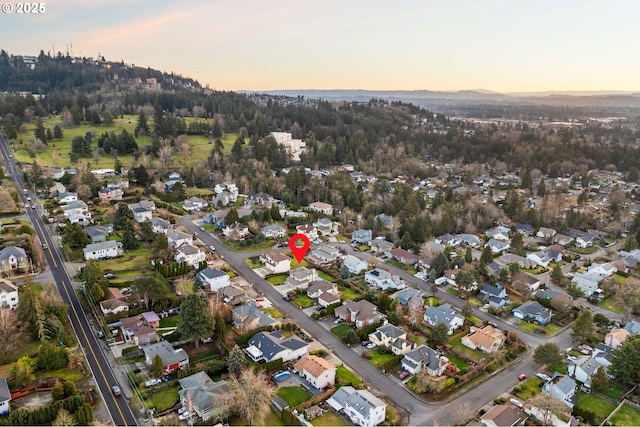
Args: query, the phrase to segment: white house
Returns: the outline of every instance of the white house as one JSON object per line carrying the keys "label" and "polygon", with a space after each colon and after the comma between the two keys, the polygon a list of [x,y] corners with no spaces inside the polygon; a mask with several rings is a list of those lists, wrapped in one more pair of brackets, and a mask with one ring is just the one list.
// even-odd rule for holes
{"label": "white house", "polygon": [[210,291],[214,292],[223,288],[230,285],[230,277],[226,272],[208,267],[198,272],[198,277],[202,280],[203,284],[206,284],[210,286]]}
{"label": "white house", "polygon": [[193,236],[189,234],[177,231],[167,231],[167,237],[168,245],[175,248],[179,247],[183,245],[193,245]]}
{"label": "white house", "polygon": [[602,366],[596,359],[591,356],[579,356],[573,361],[569,363],[567,370],[568,375],[578,381],[582,382],[585,386],[590,387],[592,378],[596,373],[598,369]]}
{"label": "white house", "polygon": [[61,206],[63,213],[70,223],[79,223],[83,225],[88,224],[91,220],[91,214],[88,210],[88,206],[82,200],[78,200],[69,203],[65,205]]}
{"label": "white house", "polygon": [[406,370],[413,374],[417,373],[424,370],[431,376],[438,376],[443,374],[446,370],[446,366],[449,361],[446,357],[440,355],[433,349],[423,344],[405,354],[401,362],[402,369]]}
{"label": "white house", "polygon": [[152,217],[152,212],[150,209],[143,207],[137,207],[133,209],[132,209],[134,216],[135,221],[139,223],[141,223],[148,219],[149,220],[151,220],[153,216]]}
{"label": "white house", "polygon": [[542,388],[542,392],[549,395],[555,399],[560,400],[572,409],[577,399],[573,400],[577,385],[576,381],[569,376],[556,372],[550,381],[544,384]]}
{"label": "white house", "polygon": [[241,240],[249,236],[250,232],[248,227],[244,224],[238,222],[234,222],[236,223],[230,225],[226,225],[223,230],[223,235],[228,238],[232,240]]}
{"label": "white house", "polygon": [[164,219],[155,217],[157,218],[151,218],[151,223],[153,228],[153,232],[156,234],[163,234],[167,235],[169,231],[172,227],[170,222]]}
{"label": "white house", "polygon": [[176,251],[174,258],[176,262],[180,263],[184,262],[193,267],[197,268],[200,262],[206,261],[206,253],[199,248],[193,245],[187,244],[179,247]]}
{"label": "white house", "polygon": [[398,276],[392,275],[387,271],[376,268],[365,273],[365,282],[371,286],[375,287],[379,289],[385,290],[393,288],[396,289],[402,289],[407,286],[404,281]]}
{"label": "white house", "polygon": [[308,287],[310,283],[318,279],[317,270],[313,268],[309,269],[305,267],[298,267],[298,268],[291,270],[289,276],[284,283],[285,286],[289,286],[296,289],[303,289]]}
{"label": "white house", "polygon": [[105,242],[93,243],[88,245],[83,249],[85,261],[92,259],[96,260],[117,257],[120,253],[122,247],[122,243],[116,241],[110,240]]}
{"label": "white house", "polygon": [[266,268],[269,270],[270,274],[276,274],[289,272],[291,269],[291,259],[287,256],[281,253],[270,252],[260,255],[260,260],[264,263]]}
{"label": "white house", "polygon": [[11,394],[7,382],[6,378],[2,377],[4,378],[0,378],[0,416],[4,416],[9,414],[10,408]]}
{"label": "white house", "polygon": [[295,335],[288,338],[283,337],[279,330],[271,332],[260,332],[252,337],[247,343],[248,347],[243,350],[254,362],[259,362],[263,360],[269,362],[280,358],[285,362],[297,359],[307,354],[308,344],[304,341]]}
{"label": "white house", "polygon": [[452,335],[454,330],[463,326],[464,322],[464,317],[456,313],[454,309],[448,304],[443,304],[439,306],[430,306],[426,308],[424,315],[424,319],[429,325],[434,326],[439,323],[444,323],[448,328],[448,334]]}
{"label": "white house", "polygon": [[294,368],[302,378],[308,380],[316,389],[322,389],[335,384],[335,379],[336,367],[324,359],[314,355],[305,355],[294,364]]}
{"label": "white house", "polygon": [[8,307],[12,309],[16,309],[18,305],[19,296],[18,295],[18,287],[12,282],[4,278],[0,278],[0,307]]}
{"label": "white house", "polygon": [[496,253],[501,253],[505,251],[510,248],[510,244],[507,242],[502,241],[494,239],[490,239],[485,245],[485,247],[490,247],[493,253],[498,254]]}
{"label": "white house", "polygon": [[367,390],[356,390],[346,398],[344,409],[345,414],[349,417],[354,424],[365,427],[370,427],[375,426],[384,422],[386,413],[386,404]]}
{"label": "white house", "polygon": [[309,239],[311,241],[316,240],[318,237],[318,231],[314,225],[310,224],[304,224],[296,226],[296,231],[298,234],[302,234],[306,235]]}
{"label": "white house", "polygon": [[365,270],[368,268],[368,263],[365,261],[352,255],[346,255],[343,260],[343,263],[347,268],[350,274],[357,275],[361,274]]}
{"label": "white house", "polygon": [[321,296],[326,293],[330,293],[338,296],[339,299],[340,294],[336,283],[330,283],[325,280],[321,279],[312,282],[307,289],[307,296],[313,299],[317,299]]}
{"label": "white house", "polygon": [[326,266],[330,265],[334,263],[340,259],[342,255],[340,251],[336,248],[332,246],[327,245],[323,245],[317,247],[310,251],[308,258],[311,262],[317,266]]}
{"label": "white house", "polygon": [[78,196],[77,192],[65,192],[60,194],[56,196],[56,200],[61,204],[68,204],[72,202],[78,201]]}
{"label": "white house", "polygon": [[370,229],[359,229],[352,232],[351,242],[357,244],[364,244],[369,243],[372,239],[372,230]]}
{"label": "white house", "polygon": [[187,211],[198,211],[202,209],[207,206],[207,205],[206,201],[199,197],[194,196],[185,200],[182,205],[183,209]]}
{"label": "white house", "polygon": [[266,238],[281,238],[286,236],[286,229],[282,226],[275,224],[271,224],[273,225],[268,225],[261,228],[260,231]]}
{"label": "white house", "polygon": [[310,209],[316,212],[322,213],[322,214],[330,216],[333,215],[333,206],[330,204],[322,202],[314,202],[309,205]]}
{"label": "white house", "polygon": [[287,132],[272,132],[271,135],[276,141],[278,145],[282,145],[287,153],[291,156],[292,161],[296,162],[300,161],[300,155],[306,152],[306,144],[303,140],[299,139],[293,138],[291,133]]}

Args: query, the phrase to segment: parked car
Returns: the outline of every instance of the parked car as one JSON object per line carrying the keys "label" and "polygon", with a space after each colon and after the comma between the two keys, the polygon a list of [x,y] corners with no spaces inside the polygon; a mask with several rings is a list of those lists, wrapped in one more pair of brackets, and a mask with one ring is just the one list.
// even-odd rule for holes
{"label": "parked car", "polygon": [[400,373],[399,377],[400,379],[404,379],[410,376],[411,374],[408,370],[404,370]]}
{"label": "parked car", "polygon": [[115,278],[115,275],[112,273],[106,273],[108,274],[104,274],[104,278],[107,279],[111,279]]}
{"label": "parked car", "polygon": [[214,246],[212,245],[210,246],[209,247],[209,248],[211,251],[215,251],[216,250]]}
{"label": "parked car", "polygon": [[334,322],[335,325],[341,324],[343,321],[343,319],[339,318],[337,318]]}
{"label": "parked car", "polygon": [[547,382],[551,380],[551,377],[543,373],[538,372],[538,373],[535,374],[535,376],[544,381]]}
{"label": "parked car", "polygon": [[189,411],[186,409],[188,408],[182,407],[178,409],[178,414],[181,415]]}
{"label": "parked car", "polygon": [[48,247],[44,242],[42,245],[42,249],[44,250],[48,249]]}
{"label": "parked car", "polygon": [[179,415],[178,418],[180,421],[189,420],[187,419],[191,418],[191,414],[188,411],[184,412],[184,413]]}
{"label": "parked car", "polygon": [[520,374],[518,377],[519,380],[521,381],[526,379],[527,377],[528,376],[524,374]]}
{"label": "parked car", "polygon": [[378,346],[375,343],[371,342],[366,346],[368,350],[369,349],[373,349]]}
{"label": "parked car", "polygon": [[111,388],[113,395],[117,397],[122,395],[122,392],[119,386],[115,385],[111,387]]}
{"label": "parked car", "polygon": [[206,230],[202,227],[200,227],[199,230],[203,232]]}
{"label": "parked car", "polygon": [[370,341],[362,341],[361,345],[365,347],[370,344]]}
{"label": "parked car", "polygon": [[145,382],[145,384],[146,387],[151,387],[155,385],[159,384],[163,381],[159,379],[151,379]]}

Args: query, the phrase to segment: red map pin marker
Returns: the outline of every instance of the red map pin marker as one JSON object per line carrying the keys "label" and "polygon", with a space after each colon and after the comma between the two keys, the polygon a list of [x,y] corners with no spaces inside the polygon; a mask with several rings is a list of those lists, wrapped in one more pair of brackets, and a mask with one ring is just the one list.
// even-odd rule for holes
{"label": "red map pin marker", "polygon": [[[298,263],[300,263],[308,251],[310,247],[310,242],[307,236],[303,234],[295,234],[290,238],[289,242],[289,246]],[[301,240],[303,242],[302,246],[297,246],[296,243]]]}

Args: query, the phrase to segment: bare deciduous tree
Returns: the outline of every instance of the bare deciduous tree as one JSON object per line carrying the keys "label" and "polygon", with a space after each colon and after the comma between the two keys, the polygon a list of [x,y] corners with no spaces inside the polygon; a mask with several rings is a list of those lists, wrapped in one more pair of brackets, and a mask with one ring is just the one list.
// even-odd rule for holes
{"label": "bare deciduous tree", "polygon": [[15,349],[16,343],[20,341],[21,332],[19,327],[20,323],[17,317],[16,311],[6,307],[0,307],[0,340],[4,343],[0,351],[4,354],[12,353]]}
{"label": "bare deciduous tree", "polygon": [[416,295],[410,299],[408,307],[408,319],[412,326],[413,326],[421,320],[425,310],[424,307],[424,300],[421,295]]}
{"label": "bare deciduous tree", "polygon": [[248,368],[241,371],[237,377],[232,377],[230,381],[230,385],[236,396],[236,405],[240,413],[247,418],[250,425],[260,425],[264,423],[264,419],[270,410],[270,404],[271,398],[274,392],[274,388],[268,380],[265,373]]}
{"label": "bare deciduous tree", "polygon": [[531,399],[527,402],[529,405],[534,406],[539,410],[542,417],[543,425],[553,425],[553,416],[557,416],[567,412],[567,406],[563,403],[547,394],[539,394]]}
{"label": "bare deciduous tree", "polygon": [[454,410],[455,418],[459,425],[466,425],[469,419],[474,415],[475,411],[472,405],[468,401],[464,401],[457,405]]}

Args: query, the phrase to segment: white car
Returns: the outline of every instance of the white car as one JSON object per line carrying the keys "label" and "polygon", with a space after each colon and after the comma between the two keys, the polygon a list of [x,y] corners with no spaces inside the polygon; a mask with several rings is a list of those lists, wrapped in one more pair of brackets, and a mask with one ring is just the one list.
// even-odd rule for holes
{"label": "white car", "polygon": [[178,418],[180,421],[189,420],[187,419],[191,418],[191,414],[187,411],[185,411],[185,412],[179,415]]}
{"label": "white car", "polygon": [[146,387],[151,387],[155,385],[159,384],[163,381],[159,379],[151,379],[145,382],[145,384]]}
{"label": "white car", "polygon": [[180,407],[182,408],[178,409],[178,414],[181,415],[188,412],[188,410],[184,407]]}
{"label": "white car", "polygon": [[377,345],[374,343],[372,342],[370,343],[366,346],[368,350],[369,349],[374,349]]}

